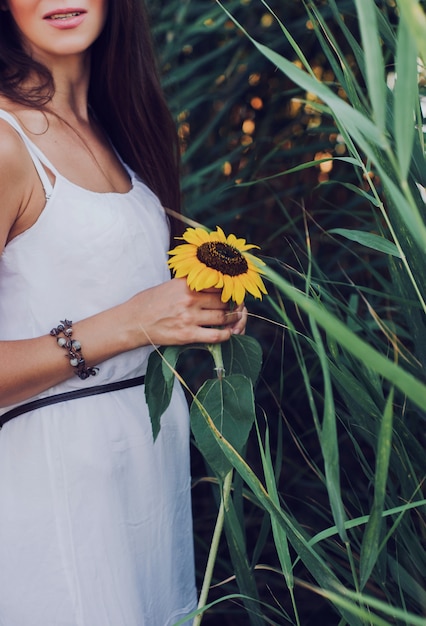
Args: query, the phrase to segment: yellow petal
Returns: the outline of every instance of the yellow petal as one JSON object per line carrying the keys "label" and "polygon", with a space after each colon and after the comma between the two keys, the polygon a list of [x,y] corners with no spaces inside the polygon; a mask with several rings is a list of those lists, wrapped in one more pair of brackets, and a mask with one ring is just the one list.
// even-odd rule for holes
{"label": "yellow petal", "polygon": [[254,285],[255,289],[259,290],[265,294],[267,293],[267,291],[264,284],[262,279],[259,275],[259,274],[254,272],[248,271],[246,275],[245,276],[245,280],[250,284]]}
{"label": "yellow petal", "polygon": [[249,265],[251,264],[255,270],[261,272],[259,273],[263,273],[261,269],[260,268],[265,265],[265,262],[257,257],[249,253],[247,253],[244,255]]}
{"label": "yellow petal", "polygon": [[173,257],[172,257],[167,261],[169,265],[177,265],[181,263],[188,263],[195,264],[199,261],[196,256],[192,255],[177,255]]}
{"label": "yellow petal", "polygon": [[188,285],[190,285],[192,289],[199,290],[196,286],[197,277],[207,268],[204,264],[198,262],[198,264],[192,266],[188,272],[187,273],[187,279]]}
{"label": "yellow petal", "polygon": [[222,272],[218,271],[217,270],[218,277],[216,285],[214,285],[216,288],[221,289],[224,285],[223,275]]}
{"label": "yellow petal", "polygon": [[201,273],[199,273],[195,282],[195,290],[199,291],[217,286],[219,272],[211,268],[205,267]]}
{"label": "yellow petal", "polygon": [[186,278],[188,274],[188,272],[179,268],[173,268],[175,278]]}
{"label": "yellow petal", "polygon": [[172,256],[181,255],[191,255],[196,256],[197,252],[197,247],[191,244],[182,244],[180,245],[175,247],[174,249],[170,250],[168,254]]}
{"label": "yellow petal", "polygon": [[[255,249],[260,249],[260,247],[256,245],[252,244],[248,244],[244,243],[244,245],[239,246],[240,251],[243,252],[244,252],[250,249],[257,248]],[[243,241],[245,241],[244,239]]]}
{"label": "yellow petal", "polygon": [[224,283],[222,292],[221,297],[222,302],[226,302],[230,300],[232,298],[233,294],[233,284],[232,277],[228,275],[224,274],[222,275],[223,279],[223,283]]}
{"label": "yellow petal", "polygon": [[188,228],[183,235],[183,239],[189,243],[198,246],[207,241],[209,241],[209,232],[202,228]]}
{"label": "yellow petal", "polygon": [[176,258],[175,260],[170,263],[169,264],[170,267],[180,271],[180,272],[184,271],[187,275],[190,272],[193,267],[195,267],[201,263],[197,260],[195,263],[192,259],[185,259],[181,260]]}
{"label": "yellow petal", "polygon": [[244,274],[244,278],[240,277],[241,282],[246,290],[256,298],[262,299],[262,295],[260,291],[258,286],[255,281],[250,278],[248,274]]}
{"label": "yellow petal", "polygon": [[246,245],[246,240],[241,238],[237,238],[234,234],[230,234],[227,239],[227,243],[240,251],[243,251]]}
{"label": "yellow petal", "polygon": [[227,238],[226,238],[225,234],[222,229],[218,226],[217,226],[215,231],[211,233],[210,234],[210,240],[213,241],[218,241],[226,243]]}
{"label": "yellow petal", "polygon": [[246,291],[244,287],[243,282],[238,278],[240,277],[234,277],[234,284],[233,299],[236,303],[237,305],[241,304],[244,300],[245,295]]}

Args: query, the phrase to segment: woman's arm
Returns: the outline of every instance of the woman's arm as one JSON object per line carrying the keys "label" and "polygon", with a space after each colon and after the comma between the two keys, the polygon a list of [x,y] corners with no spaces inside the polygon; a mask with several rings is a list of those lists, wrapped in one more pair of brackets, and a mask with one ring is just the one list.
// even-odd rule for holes
{"label": "woman's arm", "polygon": [[[126,302],[86,319],[73,323],[73,336],[81,342],[83,355],[88,366],[95,366],[120,353],[145,345],[180,345],[200,342],[215,343],[227,340],[233,332],[244,332],[244,313],[239,310],[230,313],[228,307],[221,302],[219,293],[189,291],[185,279],[174,279],[139,293]],[[6,406],[23,401],[73,376],[73,369],[64,355],[64,350],[57,345],[55,338],[49,335],[48,330],[45,336],[28,340],[0,341],[0,406]]]}
{"label": "woman's arm", "polygon": [[[73,320],[73,337],[80,341],[87,366],[97,366],[107,359],[123,352],[147,345],[171,345],[202,342],[216,343],[227,340],[233,332],[240,333],[244,331],[245,317],[241,309],[230,313],[227,305],[221,302],[219,292],[191,292],[184,279],[175,279],[137,294],[126,302],[84,320]],[[0,341],[0,408],[23,401],[73,376],[74,372],[63,350],[57,344],[55,338],[49,335],[50,327],[44,336],[28,340]],[[20,138],[6,125],[2,125],[0,145],[0,254],[9,240],[32,225],[43,209],[45,200],[42,188],[30,157]]]}

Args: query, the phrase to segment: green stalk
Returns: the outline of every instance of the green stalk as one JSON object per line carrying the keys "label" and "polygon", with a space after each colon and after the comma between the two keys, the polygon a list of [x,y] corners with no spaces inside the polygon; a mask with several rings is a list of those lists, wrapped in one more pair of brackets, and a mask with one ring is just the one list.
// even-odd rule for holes
{"label": "green stalk", "polygon": [[[224,524],[225,512],[228,505],[232,483],[233,473],[232,468],[226,475],[222,485],[221,501],[216,522],[211,544],[202,587],[197,608],[200,609],[206,606],[207,600],[212,578],[221,536]],[[223,362],[222,348],[221,344],[207,344],[207,348],[213,357],[215,367],[214,368],[218,379],[221,380],[225,375],[225,370]],[[194,617],[193,626],[200,626],[203,614],[203,612]]]}
{"label": "green stalk", "polygon": [[214,360],[215,367],[214,370],[216,373],[218,379],[221,380],[225,375],[225,370],[223,362],[222,349],[221,344],[220,343],[216,344],[207,344],[206,346],[208,350],[211,354]]}
{"label": "green stalk", "polygon": [[[206,606],[208,594],[209,591],[218,550],[220,539],[224,523],[225,511],[228,505],[231,490],[233,474],[233,470],[231,470],[225,477],[223,484],[221,502],[211,544],[207,563],[202,587],[199,598],[198,609],[200,609]],[[193,620],[193,626],[199,626],[203,617],[203,613],[199,613]]]}

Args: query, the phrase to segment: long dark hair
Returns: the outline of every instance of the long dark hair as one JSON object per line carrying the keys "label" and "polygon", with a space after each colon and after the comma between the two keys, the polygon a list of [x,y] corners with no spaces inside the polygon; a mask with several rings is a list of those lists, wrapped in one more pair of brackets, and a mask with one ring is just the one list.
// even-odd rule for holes
{"label": "long dark hair", "polygon": [[[162,205],[180,213],[179,162],[179,147],[175,124],[166,104],[159,77],[147,12],[143,0],[110,0],[105,28],[91,49],[91,75],[89,89],[89,104],[124,161],[130,166],[159,197]],[[9,12],[0,10],[0,92],[13,101],[28,106],[42,109],[47,106],[54,92],[53,78],[47,68],[31,59],[22,48],[18,31]],[[26,79],[35,73],[40,79],[30,90],[22,87]],[[172,219],[173,230],[177,233],[178,225]]]}

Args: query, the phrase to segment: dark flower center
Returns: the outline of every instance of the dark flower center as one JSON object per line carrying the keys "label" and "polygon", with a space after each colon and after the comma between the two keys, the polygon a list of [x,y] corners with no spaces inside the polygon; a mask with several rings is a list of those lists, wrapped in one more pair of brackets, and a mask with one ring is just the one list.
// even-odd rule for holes
{"label": "dark flower center", "polygon": [[230,276],[237,276],[246,273],[248,269],[248,264],[245,258],[241,252],[228,244],[221,242],[214,241],[201,244],[197,249],[197,258],[208,267],[219,271]]}

